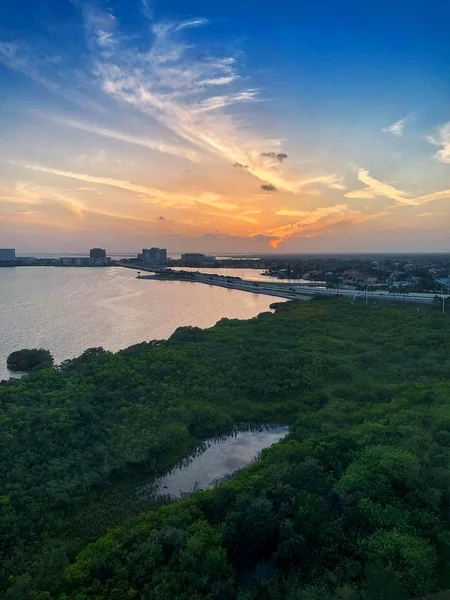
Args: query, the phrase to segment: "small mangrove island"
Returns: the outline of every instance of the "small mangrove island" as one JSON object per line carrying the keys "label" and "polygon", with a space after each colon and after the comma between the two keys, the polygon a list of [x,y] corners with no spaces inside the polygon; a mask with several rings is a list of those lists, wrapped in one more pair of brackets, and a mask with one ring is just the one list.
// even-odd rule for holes
{"label": "small mangrove island", "polygon": [[37,368],[47,368],[52,366],[54,361],[53,357],[49,350],[43,349],[23,349],[11,353],[7,359],[7,367],[10,371],[17,372],[29,372]]}

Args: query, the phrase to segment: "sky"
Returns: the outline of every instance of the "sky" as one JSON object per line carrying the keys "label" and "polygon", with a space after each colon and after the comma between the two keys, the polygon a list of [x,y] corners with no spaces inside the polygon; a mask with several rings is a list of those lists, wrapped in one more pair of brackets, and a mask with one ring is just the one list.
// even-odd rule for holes
{"label": "sky", "polygon": [[197,251],[211,253],[441,252],[450,250],[450,46],[448,42],[450,3],[446,0],[325,0],[272,3],[265,0],[163,0],[2,0],[0,7],[0,247],[15,247],[17,252],[83,252],[96,245],[112,252],[134,252],[149,246],[165,247],[170,252]]}

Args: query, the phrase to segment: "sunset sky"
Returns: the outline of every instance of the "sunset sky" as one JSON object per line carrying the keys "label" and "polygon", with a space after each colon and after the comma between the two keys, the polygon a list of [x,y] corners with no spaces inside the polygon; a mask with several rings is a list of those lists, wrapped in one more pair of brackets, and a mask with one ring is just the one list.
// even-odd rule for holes
{"label": "sunset sky", "polygon": [[416,251],[450,250],[450,3],[446,0],[335,0],[272,2],[264,0],[118,0],[92,2],[81,0],[2,0],[0,7],[0,247],[15,247],[18,252],[84,252],[92,246],[104,246],[111,252],[128,252],[151,246],[167,247],[169,252],[202,251],[210,253]]}

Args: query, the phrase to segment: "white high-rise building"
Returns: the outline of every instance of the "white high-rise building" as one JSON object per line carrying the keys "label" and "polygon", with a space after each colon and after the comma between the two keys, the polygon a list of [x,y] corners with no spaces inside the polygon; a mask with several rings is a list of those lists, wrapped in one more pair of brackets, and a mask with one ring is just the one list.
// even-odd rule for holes
{"label": "white high-rise building", "polygon": [[149,249],[143,249],[142,253],[144,265],[149,266],[163,266],[167,265],[167,250],[154,247]]}

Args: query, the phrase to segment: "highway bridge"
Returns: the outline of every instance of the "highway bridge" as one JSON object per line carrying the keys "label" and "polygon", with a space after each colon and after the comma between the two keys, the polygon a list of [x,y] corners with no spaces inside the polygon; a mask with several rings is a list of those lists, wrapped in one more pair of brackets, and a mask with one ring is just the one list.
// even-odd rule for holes
{"label": "highway bridge", "polygon": [[367,303],[382,301],[397,301],[427,304],[431,304],[434,299],[434,294],[416,293],[398,293],[394,294],[387,291],[368,292],[345,288],[339,290],[302,284],[267,282],[257,282],[230,277],[192,272],[171,272],[164,276],[165,270],[152,270],[155,275],[138,275],[139,279],[166,280],[192,282],[277,297],[288,299],[308,300],[317,296],[338,296],[363,299]]}

